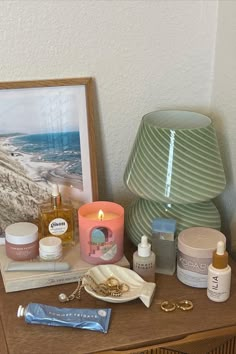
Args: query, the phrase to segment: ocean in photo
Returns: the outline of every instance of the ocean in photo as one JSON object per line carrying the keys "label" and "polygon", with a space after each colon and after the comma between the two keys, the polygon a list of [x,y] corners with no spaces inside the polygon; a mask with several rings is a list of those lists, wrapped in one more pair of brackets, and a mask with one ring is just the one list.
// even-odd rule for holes
{"label": "ocean in photo", "polygon": [[11,137],[8,136],[5,145],[6,150],[14,157],[23,164],[26,169],[28,177],[31,177],[33,181],[42,182],[50,181],[52,182],[67,185],[71,185],[82,190],[82,184],[83,180],[81,156],[80,136],[78,131],[73,131],[71,132],[63,132],[39,134],[17,134]]}
{"label": "ocean in photo", "polygon": [[81,152],[79,131],[71,132],[61,133],[63,132],[56,133],[36,134],[19,136],[12,138],[11,142],[16,148],[17,152],[20,152],[28,154],[35,155],[36,160],[44,162],[69,162],[70,164],[67,168],[67,172],[72,174],[76,174],[82,177]]}

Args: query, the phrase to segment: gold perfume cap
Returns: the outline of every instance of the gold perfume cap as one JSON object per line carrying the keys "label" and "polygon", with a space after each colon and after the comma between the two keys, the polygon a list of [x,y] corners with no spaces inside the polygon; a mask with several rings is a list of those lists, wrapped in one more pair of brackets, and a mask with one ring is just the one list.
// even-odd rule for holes
{"label": "gold perfume cap", "polygon": [[223,269],[227,267],[228,263],[228,253],[229,252],[225,251],[225,244],[223,241],[219,241],[217,244],[217,248],[213,253],[213,259],[212,263],[213,267],[217,268],[218,269]]}

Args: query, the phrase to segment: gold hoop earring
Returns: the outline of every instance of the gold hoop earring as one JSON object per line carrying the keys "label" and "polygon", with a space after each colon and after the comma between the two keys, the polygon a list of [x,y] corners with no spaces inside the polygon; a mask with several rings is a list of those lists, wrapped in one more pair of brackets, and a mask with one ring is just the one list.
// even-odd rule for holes
{"label": "gold hoop earring", "polygon": [[167,301],[165,301],[161,303],[161,309],[166,312],[171,312],[175,310],[176,308],[176,304],[173,302]]}

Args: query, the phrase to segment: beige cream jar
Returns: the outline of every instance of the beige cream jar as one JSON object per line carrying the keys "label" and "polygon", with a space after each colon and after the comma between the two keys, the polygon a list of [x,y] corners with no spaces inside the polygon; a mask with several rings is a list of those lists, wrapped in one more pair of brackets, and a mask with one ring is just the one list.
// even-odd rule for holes
{"label": "beige cream jar", "polygon": [[216,248],[219,241],[226,243],[226,238],[224,234],[217,230],[211,228],[201,227],[191,227],[193,228],[186,229],[180,232],[178,236],[177,270],[177,278],[183,283],[190,286],[200,288],[207,288],[208,272],[208,268],[212,261],[213,252]]}
{"label": "beige cream jar", "polygon": [[6,242],[5,241],[6,254],[9,258],[18,261],[23,261],[33,259],[37,257],[39,250],[38,231],[38,227],[32,223],[26,222],[20,222],[9,225],[5,230],[5,234]]}

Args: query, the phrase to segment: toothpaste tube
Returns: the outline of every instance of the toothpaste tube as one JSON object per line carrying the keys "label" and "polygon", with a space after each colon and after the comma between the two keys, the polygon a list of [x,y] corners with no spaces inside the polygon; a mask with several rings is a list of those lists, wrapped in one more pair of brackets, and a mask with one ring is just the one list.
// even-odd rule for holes
{"label": "toothpaste tube", "polygon": [[111,313],[111,309],[109,308],[100,309],[78,308],[62,308],[50,306],[42,304],[34,303],[29,303],[25,308],[20,305],[17,312],[17,317],[24,317],[26,322],[30,324],[42,324],[52,326],[61,326],[70,327],[102,332],[107,334]]}

